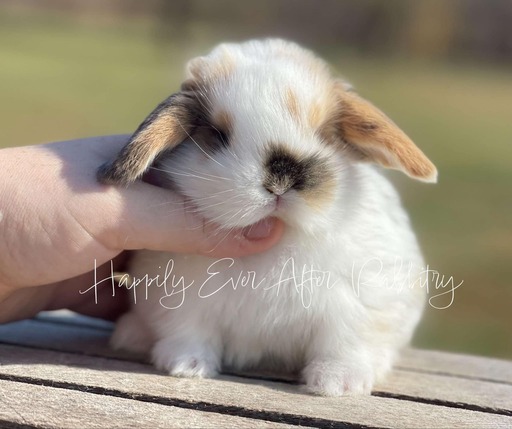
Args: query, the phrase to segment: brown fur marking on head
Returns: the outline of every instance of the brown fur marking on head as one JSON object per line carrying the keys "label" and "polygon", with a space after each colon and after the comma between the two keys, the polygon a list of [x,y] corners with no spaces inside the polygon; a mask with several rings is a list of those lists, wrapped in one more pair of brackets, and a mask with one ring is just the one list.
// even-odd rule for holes
{"label": "brown fur marking on head", "polygon": [[318,129],[324,122],[325,120],[325,108],[324,108],[318,103],[313,103],[310,108],[308,114],[308,123],[310,127],[314,129]]}
{"label": "brown fur marking on head", "polygon": [[231,117],[228,112],[223,110],[213,114],[211,118],[211,124],[220,131],[228,135],[232,134],[233,126],[233,122]]}
{"label": "brown fur marking on head", "polygon": [[299,124],[301,118],[300,111],[300,105],[298,99],[296,95],[290,87],[286,88],[284,97],[285,99],[285,105],[292,118]]}

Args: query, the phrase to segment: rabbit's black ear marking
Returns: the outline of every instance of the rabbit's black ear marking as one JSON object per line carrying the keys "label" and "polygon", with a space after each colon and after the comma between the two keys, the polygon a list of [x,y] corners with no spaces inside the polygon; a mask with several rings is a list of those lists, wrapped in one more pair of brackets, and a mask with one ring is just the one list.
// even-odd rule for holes
{"label": "rabbit's black ear marking", "polygon": [[121,151],[116,159],[101,166],[98,171],[97,178],[102,184],[128,185],[142,176],[147,170],[159,154],[178,145],[193,131],[198,114],[196,101],[193,95],[185,92],[181,92],[172,95],[162,102],[156,108],[137,129],[131,137],[129,141]]}

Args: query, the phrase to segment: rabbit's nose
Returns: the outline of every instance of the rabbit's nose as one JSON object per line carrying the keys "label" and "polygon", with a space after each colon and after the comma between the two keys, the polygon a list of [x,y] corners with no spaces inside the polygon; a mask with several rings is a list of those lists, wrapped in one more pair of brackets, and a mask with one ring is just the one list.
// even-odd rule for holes
{"label": "rabbit's nose", "polygon": [[305,188],[308,174],[308,165],[298,160],[292,155],[287,153],[282,150],[275,149],[271,153],[266,162],[265,167],[266,175],[264,180],[263,187],[269,192],[276,195],[282,195],[290,189],[301,190]]}
{"label": "rabbit's nose", "polygon": [[286,184],[282,185],[284,184],[272,183],[274,184],[263,184],[264,188],[270,193],[278,196],[282,195],[290,189],[291,187]]}

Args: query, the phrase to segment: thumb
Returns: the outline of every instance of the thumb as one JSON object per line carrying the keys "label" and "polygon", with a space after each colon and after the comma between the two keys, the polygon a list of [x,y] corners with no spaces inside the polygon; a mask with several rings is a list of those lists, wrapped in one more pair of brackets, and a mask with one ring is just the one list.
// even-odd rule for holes
{"label": "thumb", "polygon": [[219,229],[219,226],[206,221],[191,210],[184,198],[172,191],[164,189],[142,182],[136,182],[127,188],[117,189],[123,205],[122,221],[117,234],[117,240],[123,249],[144,249],[184,253],[196,253],[208,256],[219,257],[229,256],[238,257],[260,252],[267,250],[279,241],[284,231],[284,225],[281,220],[274,218],[267,218],[249,227],[230,230]]}

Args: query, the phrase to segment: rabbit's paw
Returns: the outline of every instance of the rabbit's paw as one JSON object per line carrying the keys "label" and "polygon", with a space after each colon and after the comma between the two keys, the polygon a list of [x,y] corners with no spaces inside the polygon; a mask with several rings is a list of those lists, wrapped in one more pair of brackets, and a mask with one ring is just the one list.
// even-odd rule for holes
{"label": "rabbit's paw", "polygon": [[184,347],[172,342],[162,340],[156,343],[152,351],[152,361],[156,368],[169,373],[171,376],[190,378],[190,377],[205,378],[213,377],[218,374],[219,364],[219,360],[213,352],[207,348],[195,347]]}
{"label": "rabbit's paw", "polygon": [[337,360],[313,360],[303,371],[303,377],[308,391],[324,396],[335,396],[365,394],[370,394],[373,385],[374,379],[373,371],[366,366],[348,366]]}
{"label": "rabbit's paw", "polygon": [[110,339],[110,346],[114,349],[119,350],[121,349],[139,353],[148,353],[154,341],[151,334],[142,322],[137,314],[130,312],[120,317],[116,324],[115,330]]}

